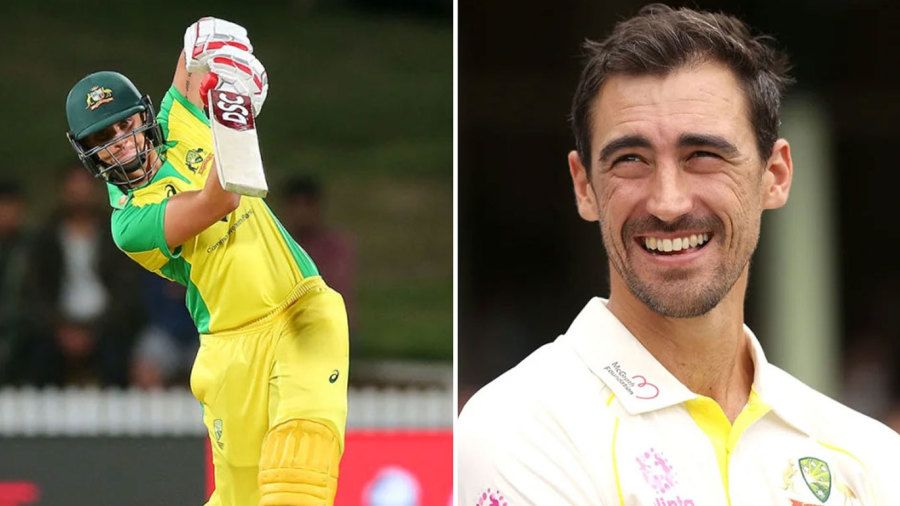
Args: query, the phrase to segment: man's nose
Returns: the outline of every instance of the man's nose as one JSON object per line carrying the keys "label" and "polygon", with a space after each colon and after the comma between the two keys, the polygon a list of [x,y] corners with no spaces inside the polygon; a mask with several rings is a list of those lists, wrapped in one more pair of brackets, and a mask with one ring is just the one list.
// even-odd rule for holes
{"label": "man's nose", "polygon": [[667,162],[659,165],[655,168],[650,180],[650,193],[647,203],[647,211],[665,222],[671,222],[692,211],[693,202],[684,173],[675,162]]}
{"label": "man's nose", "polygon": [[116,125],[113,128],[113,139],[115,140],[114,145],[120,145],[124,142],[130,139],[131,137],[126,135],[129,130]]}

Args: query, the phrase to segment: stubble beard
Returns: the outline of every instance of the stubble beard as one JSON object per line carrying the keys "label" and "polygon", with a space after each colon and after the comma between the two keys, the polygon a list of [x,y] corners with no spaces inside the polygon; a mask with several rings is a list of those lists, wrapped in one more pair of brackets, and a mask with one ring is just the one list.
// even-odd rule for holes
{"label": "stubble beard", "polygon": [[[704,279],[697,275],[685,270],[673,269],[663,274],[661,282],[649,282],[643,278],[639,274],[628,261],[613,253],[613,241],[601,223],[602,238],[611,264],[633,295],[646,306],[660,315],[671,318],[692,318],[705,315],[715,308],[731,290],[747,266],[758,242],[759,230],[757,222],[756,232],[749,245],[744,246],[737,257],[732,260],[724,257],[716,266],[713,273]],[[721,241],[721,237],[713,237],[717,241]],[[632,244],[631,249],[640,247]]]}

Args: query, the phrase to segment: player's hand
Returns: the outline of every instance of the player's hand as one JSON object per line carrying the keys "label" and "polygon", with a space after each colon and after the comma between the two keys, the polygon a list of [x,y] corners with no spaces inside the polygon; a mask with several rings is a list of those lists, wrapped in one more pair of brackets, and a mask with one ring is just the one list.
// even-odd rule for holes
{"label": "player's hand", "polygon": [[207,70],[209,60],[223,48],[232,47],[251,53],[253,48],[247,35],[246,29],[239,25],[228,21],[212,17],[204,17],[189,26],[186,30],[184,36],[184,50],[185,62],[188,72],[197,72]]}
{"label": "player's hand", "polygon": [[258,58],[250,53],[231,46],[218,49],[209,61],[209,73],[200,86],[199,92],[205,106],[207,107],[208,93],[211,89],[230,91],[250,96],[255,116],[259,115],[268,93],[268,83],[267,72]]}

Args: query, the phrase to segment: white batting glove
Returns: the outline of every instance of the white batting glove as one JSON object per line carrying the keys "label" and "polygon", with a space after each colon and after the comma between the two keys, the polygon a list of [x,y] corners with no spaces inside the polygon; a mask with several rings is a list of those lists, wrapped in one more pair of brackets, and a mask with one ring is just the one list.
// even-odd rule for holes
{"label": "white batting glove", "polygon": [[229,47],[240,49],[252,54],[253,48],[247,35],[246,29],[239,25],[228,21],[212,17],[204,17],[187,27],[184,36],[184,50],[185,62],[188,72],[205,71],[208,67],[209,59],[220,50]]}
{"label": "white batting glove", "polygon": [[255,116],[259,115],[268,93],[268,81],[267,72],[258,58],[250,53],[231,46],[226,46],[216,51],[208,61],[209,71],[209,77],[201,83],[200,94],[206,106],[208,91],[212,89],[231,91],[250,96]]}

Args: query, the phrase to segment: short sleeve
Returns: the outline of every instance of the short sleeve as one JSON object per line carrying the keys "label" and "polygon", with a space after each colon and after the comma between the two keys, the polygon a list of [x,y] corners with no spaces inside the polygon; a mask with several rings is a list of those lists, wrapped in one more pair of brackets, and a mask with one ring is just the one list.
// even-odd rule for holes
{"label": "short sleeve", "polygon": [[164,234],[164,219],[165,209],[168,199],[158,203],[141,206],[130,204],[121,209],[114,210],[111,217],[113,239],[117,247],[142,266],[151,271],[157,272],[171,260],[180,256],[180,247],[173,252],[169,250]]}
{"label": "short sleeve", "polygon": [[483,398],[470,400],[460,415],[455,429],[458,463],[458,488],[461,505],[487,505],[496,504],[512,506],[553,504],[563,506],[579,506],[585,504],[604,506],[595,487],[583,479],[583,469],[568,468],[559,461],[558,454],[567,452],[565,445],[558,445],[554,434],[545,434],[546,426],[521,412],[499,399]]}
{"label": "short sleeve", "polygon": [[[558,378],[563,375],[553,373],[566,369],[568,363],[558,362],[547,348],[542,348],[474,394],[465,405],[454,428],[458,467],[458,488],[462,505],[505,505],[604,506],[617,493],[597,479],[607,473],[600,461],[586,457],[586,452],[595,457],[606,448],[582,448],[577,445],[574,428],[580,426],[579,421],[569,420],[569,415],[578,411],[569,410],[572,399],[566,390],[567,382],[548,380],[547,376]],[[597,431],[605,431],[602,423],[595,427]]]}
{"label": "short sleeve", "polygon": [[169,150],[174,152],[179,159],[183,158],[189,149],[195,149],[198,145],[211,148],[212,142],[209,120],[203,111],[181,94],[173,85],[166,94],[161,104],[158,120]]}

